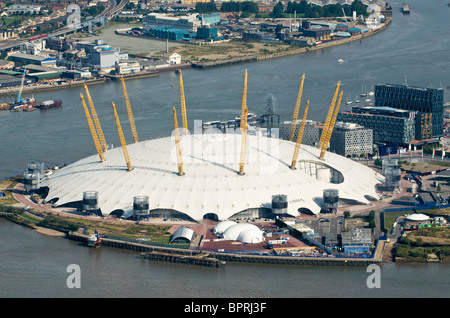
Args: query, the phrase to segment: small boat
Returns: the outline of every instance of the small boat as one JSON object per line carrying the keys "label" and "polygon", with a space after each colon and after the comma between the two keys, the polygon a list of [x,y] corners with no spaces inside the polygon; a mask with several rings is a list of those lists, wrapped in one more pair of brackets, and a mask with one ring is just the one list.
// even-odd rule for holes
{"label": "small boat", "polygon": [[91,247],[99,247],[101,244],[101,240],[97,232],[95,232],[95,233],[89,236],[88,241],[88,246]]}
{"label": "small boat", "polygon": [[339,59],[338,61],[339,63],[343,63],[345,61],[343,59]]}

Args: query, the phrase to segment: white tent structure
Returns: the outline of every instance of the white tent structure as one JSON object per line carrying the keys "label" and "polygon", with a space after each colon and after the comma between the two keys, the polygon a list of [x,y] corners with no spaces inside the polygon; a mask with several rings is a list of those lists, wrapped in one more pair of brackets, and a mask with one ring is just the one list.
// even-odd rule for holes
{"label": "white tent structure", "polygon": [[236,240],[245,243],[258,243],[263,241],[263,232],[255,225],[248,223],[238,223],[227,228],[223,234],[223,238],[226,240]]}
{"label": "white tent structure", "polygon": [[115,148],[104,153],[105,161],[101,162],[98,155],[92,155],[58,170],[41,183],[49,189],[46,201],[52,200],[58,206],[82,200],[82,194],[86,191],[99,191],[99,206],[104,216],[120,210],[123,217],[133,216],[133,197],[142,195],[149,196],[149,217],[163,215],[181,217],[193,220],[202,220],[206,214],[215,214],[220,221],[240,216],[244,213],[251,213],[255,216],[263,211],[271,211],[271,200],[273,195],[285,194],[288,199],[288,215],[298,216],[300,211],[309,211],[315,214],[320,213],[323,190],[331,187],[339,191],[340,198],[364,204],[369,203],[368,196],[379,199],[375,186],[383,182],[384,177],[366,166],[341,156],[327,152],[323,161],[319,159],[320,151],[314,147],[302,145],[295,170],[290,168],[295,146],[294,142],[254,135],[247,135],[247,149],[244,175],[238,175],[242,141],[241,134],[182,135],[181,144],[184,176],[178,175],[176,150],[174,136],[140,142],[128,145],[128,150],[133,170],[128,171],[121,148]]}
{"label": "white tent structure", "polygon": [[419,213],[415,213],[417,214],[412,214],[407,216],[407,220],[416,222],[420,222],[428,220],[430,218],[427,215]]}

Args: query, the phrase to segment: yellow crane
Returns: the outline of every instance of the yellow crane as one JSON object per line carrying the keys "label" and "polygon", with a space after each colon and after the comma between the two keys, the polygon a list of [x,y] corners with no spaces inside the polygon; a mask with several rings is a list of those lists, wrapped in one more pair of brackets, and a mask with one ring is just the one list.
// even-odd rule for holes
{"label": "yellow crane", "polygon": [[176,150],[177,154],[178,171],[178,175],[182,176],[183,175],[184,175],[182,158],[182,154],[180,142],[180,137],[178,127],[178,123],[177,119],[176,110],[174,106],[173,108],[174,127],[175,133]]}
{"label": "yellow crane", "polygon": [[336,105],[334,111],[330,124],[326,133],[325,139],[321,149],[320,158],[322,160],[323,160],[333,131],[336,119],[339,109],[343,93],[342,91],[341,91]]}
{"label": "yellow crane", "polygon": [[129,171],[133,170],[133,169],[127,148],[127,146],[123,132],[119,119],[114,102],[112,102],[112,105],[116,122],[117,128],[119,135],[123,153],[126,163],[128,172]]}
{"label": "yellow crane", "polygon": [[239,167],[239,175],[244,175],[245,173],[244,171],[246,154],[247,124],[247,119],[248,111],[246,102],[247,96],[247,80],[248,74],[246,69],[245,73],[244,82],[244,87],[243,91],[241,111],[240,124],[240,129],[242,137],[241,144],[240,162]]}
{"label": "yellow crane", "polygon": [[183,133],[185,136],[188,132],[187,120],[186,107],[184,91],[184,87],[183,83],[182,74],[181,70],[179,70],[179,76],[180,94],[180,98],[182,117]]}
{"label": "yellow crane", "polygon": [[101,162],[105,161],[105,159],[101,145],[96,131],[87,107],[84,98],[82,94],[80,92],[80,96],[85,113],[86,117],[92,136],[95,146]]}
{"label": "yellow crane", "polygon": [[301,144],[304,131],[309,104],[309,100],[307,100],[303,116],[302,121],[297,138],[293,157],[291,165],[291,169],[295,169]]}
{"label": "yellow crane", "polygon": [[326,132],[328,129],[333,113],[337,97],[340,85],[340,82],[338,82],[329,110],[327,116],[324,126],[321,136],[320,141],[319,139],[319,144],[318,148],[321,149],[322,149],[324,141],[326,136]]}
{"label": "yellow crane", "polygon": [[121,80],[124,94],[126,105],[128,115],[132,133],[134,142],[137,143],[138,141],[138,137],[134,119],[132,112],[131,106],[127,92],[123,76],[121,76]]}
{"label": "yellow crane", "polygon": [[295,108],[293,118],[291,123],[289,140],[292,141],[294,137],[296,125],[297,120],[300,106],[302,94],[304,81],[305,77],[305,74],[303,74],[299,90]]}
{"label": "yellow crane", "polygon": [[84,86],[92,114],[92,118],[95,125],[95,126],[101,146],[102,146],[103,152],[107,152],[107,146],[105,138],[98,118],[94,105],[92,100],[87,86],[84,82]]}

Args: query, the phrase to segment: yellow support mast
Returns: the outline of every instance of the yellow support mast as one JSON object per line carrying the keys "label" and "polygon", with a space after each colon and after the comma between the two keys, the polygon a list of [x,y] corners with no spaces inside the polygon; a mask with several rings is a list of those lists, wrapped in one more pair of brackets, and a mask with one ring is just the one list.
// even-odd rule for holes
{"label": "yellow support mast", "polygon": [[137,143],[138,141],[138,137],[134,119],[132,112],[131,106],[127,92],[123,76],[121,76],[121,80],[124,94],[126,105],[128,115],[132,133],[134,142]]}
{"label": "yellow support mast", "polygon": [[184,87],[183,83],[182,74],[181,70],[179,70],[179,75],[180,95],[180,99],[182,116],[183,134],[186,135],[188,134],[187,115],[186,112],[186,107],[184,91]]}
{"label": "yellow support mast", "polygon": [[329,110],[327,116],[321,136],[320,141],[319,139],[319,144],[318,148],[321,149],[322,149],[323,145],[329,125],[330,122],[333,114],[336,101],[340,85],[340,82],[338,82]]}
{"label": "yellow support mast", "polygon": [[343,93],[341,90],[338,101],[335,108],[330,124],[326,133],[326,136],[324,142],[322,146],[320,155],[320,159],[323,160],[332,134],[334,127],[336,119],[339,109]]}
{"label": "yellow support mast", "polygon": [[101,145],[96,131],[87,107],[84,98],[82,94],[80,92],[80,98],[81,98],[86,117],[92,136],[95,146],[101,162],[105,161],[105,159]]}
{"label": "yellow support mast", "polygon": [[178,129],[178,123],[177,119],[176,110],[174,106],[173,109],[174,127],[177,156],[178,170],[178,175],[180,176],[184,175],[182,158],[182,154],[180,142],[180,137]]}
{"label": "yellow support mast", "polygon": [[293,157],[290,169],[295,169],[298,157],[304,131],[306,120],[309,104],[309,100],[307,100],[303,116],[302,121],[297,138]]}
{"label": "yellow support mast", "polygon": [[295,108],[293,118],[291,123],[289,140],[292,141],[293,141],[294,136],[295,132],[296,124],[300,107],[302,94],[304,81],[305,77],[305,74],[303,74],[299,90]]}
{"label": "yellow support mast", "polygon": [[242,134],[241,147],[240,159],[239,170],[239,175],[244,175],[245,173],[244,171],[246,154],[247,124],[247,119],[248,111],[246,102],[247,96],[247,80],[248,74],[246,69],[245,73],[244,82],[244,87],[243,91],[241,111],[240,124],[241,136]]}
{"label": "yellow support mast", "polygon": [[128,172],[129,171],[133,170],[133,169],[127,148],[127,146],[123,132],[119,119],[114,102],[112,102],[112,105],[116,122],[117,128],[119,135],[123,153],[126,163]]}
{"label": "yellow support mast", "polygon": [[84,82],[84,86],[92,114],[92,118],[96,128],[97,134],[98,132],[98,137],[100,141],[103,151],[104,152],[108,151],[105,138],[99,121],[94,105],[87,86]]}

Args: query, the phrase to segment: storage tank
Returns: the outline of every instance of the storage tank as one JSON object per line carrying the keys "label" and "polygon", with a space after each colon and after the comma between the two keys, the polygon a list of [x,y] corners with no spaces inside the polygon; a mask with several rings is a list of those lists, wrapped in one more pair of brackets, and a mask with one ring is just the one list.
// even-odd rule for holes
{"label": "storage tank", "polygon": [[149,212],[149,197],[147,196],[135,196],[133,199],[133,206],[134,216],[138,218],[142,217],[143,216],[148,216]]}
{"label": "storage tank", "polygon": [[24,188],[29,191],[32,190],[38,190],[40,187],[40,173],[36,171],[25,171],[23,175],[24,181]]}
{"label": "storage tank", "polygon": [[335,189],[325,189],[323,192],[323,208],[328,209],[333,209],[338,208],[339,204],[339,190]]}
{"label": "storage tank", "polygon": [[400,187],[401,183],[401,169],[399,168],[390,168],[386,170],[385,175],[386,185],[389,187]]}
{"label": "storage tank", "polygon": [[272,196],[272,213],[275,214],[287,214],[288,202],[287,195],[282,194],[280,195],[276,195]]}
{"label": "storage tank", "polygon": [[93,211],[97,211],[99,208],[98,202],[99,202],[98,192],[96,191],[87,191],[83,192],[83,210],[88,211],[86,212]]}

